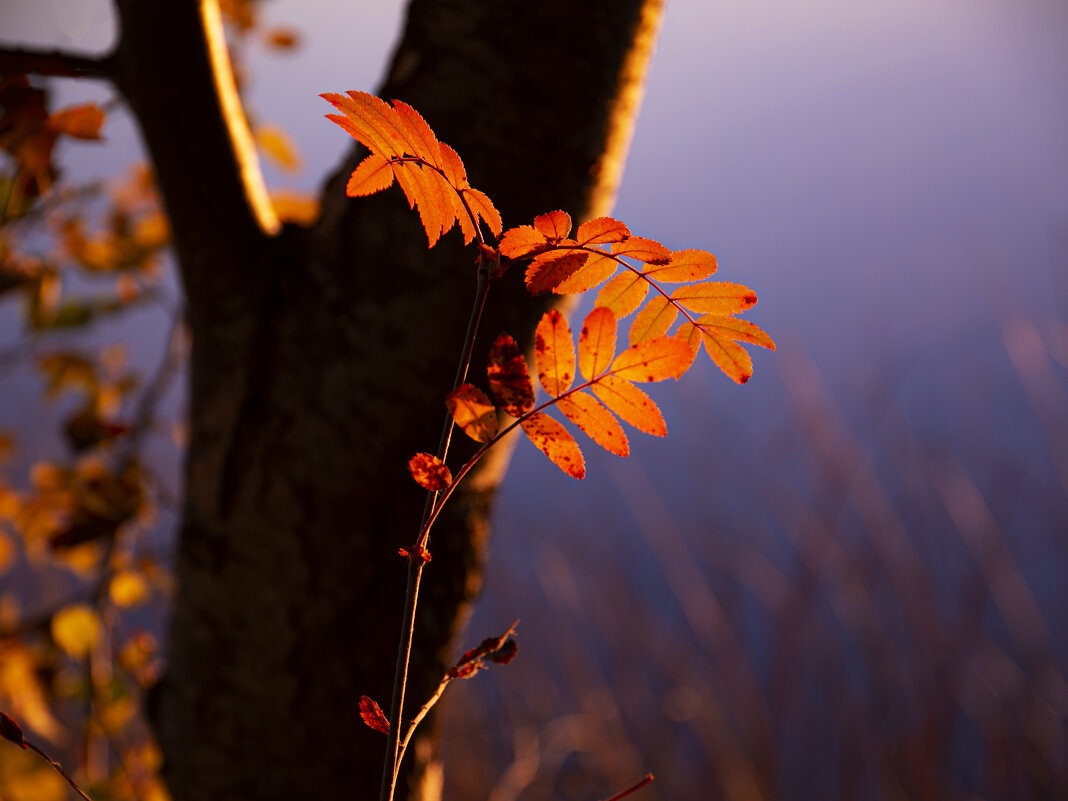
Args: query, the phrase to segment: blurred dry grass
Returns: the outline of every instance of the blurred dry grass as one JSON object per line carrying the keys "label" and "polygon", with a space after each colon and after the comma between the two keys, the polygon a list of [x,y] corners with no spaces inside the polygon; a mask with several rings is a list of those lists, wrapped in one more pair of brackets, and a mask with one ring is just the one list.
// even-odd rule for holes
{"label": "blurred dry grass", "polygon": [[[701,520],[677,520],[655,471],[639,458],[605,463],[628,527],[585,518],[595,512],[576,507],[565,532],[509,516],[506,550],[520,540],[524,554],[496,560],[479,620],[519,615],[522,652],[513,666],[457,688],[447,703],[447,799],[533,800],[606,798],[652,769],[658,778],[641,799],[1068,799],[1068,501],[1068,326],[1061,320],[1006,316],[1000,326],[1002,371],[985,363],[955,375],[953,392],[976,402],[955,413],[956,394],[945,401],[957,433],[918,423],[893,387],[867,375],[859,414],[847,414],[812,363],[798,352],[781,352],[778,366],[793,414],[729,482],[694,456],[690,481],[709,495]],[[1022,450],[1010,446],[1022,420],[1036,434]],[[714,496],[744,491],[735,505]]]}

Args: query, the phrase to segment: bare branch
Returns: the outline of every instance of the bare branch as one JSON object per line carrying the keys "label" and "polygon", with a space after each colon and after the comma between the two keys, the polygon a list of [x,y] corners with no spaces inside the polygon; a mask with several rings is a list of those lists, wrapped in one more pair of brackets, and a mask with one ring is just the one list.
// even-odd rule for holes
{"label": "bare branch", "polygon": [[56,50],[47,50],[18,47],[0,46],[0,74],[21,73],[53,77],[86,78],[109,80],[114,80],[115,76],[114,60],[110,54],[102,57],[79,54]]}

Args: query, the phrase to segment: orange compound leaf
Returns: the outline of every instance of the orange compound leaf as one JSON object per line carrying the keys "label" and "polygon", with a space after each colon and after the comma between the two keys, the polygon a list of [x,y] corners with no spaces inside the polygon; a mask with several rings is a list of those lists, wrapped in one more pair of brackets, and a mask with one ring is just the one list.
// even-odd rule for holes
{"label": "orange compound leaf", "polygon": [[409,460],[409,471],[416,482],[426,490],[435,491],[444,489],[452,483],[451,473],[446,465],[436,456],[426,453],[418,453]]}
{"label": "orange compound leaf", "polygon": [[695,353],[697,343],[703,343],[706,351],[715,364],[730,378],[740,384],[746,383],[752,376],[753,368],[750,356],[736,341],[742,341],[775,350],[775,345],[769,336],[755,325],[733,317],[724,317],[710,314],[702,317],[695,323],[688,322],[681,326],[676,336],[687,341]]}
{"label": "orange compound leaf", "polygon": [[445,143],[439,143],[439,149],[441,156],[441,166],[446,177],[452,186],[458,189],[464,189],[470,187],[464,165],[460,157],[454,149]]}
{"label": "orange compound leaf", "polygon": [[610,369],[612,375],[625,380],[643,382],[661,381],[670,378],[677,379],[689,369],[693,362],[694,354],[687,342],[680,338],[662,336],[657,338],[640,341],[619,354],[613,362]]}
{"label": "orange compound leaf", "polygon": [[518,417],[534,408],[534,395],[533,386],[525,360],[515,340],[507,334],[500,334],[490,351],[487,373],[491,389],[505,412],[514,417]]}
{"label": "orange compound leaf", "polygon": [[555,398],[570,388],[574,379],[576,363],[571,332],[565,317],[554,308],[544,314],[536,328],[534,356],[540,383],[547,393]]}
{"label": "orange compound leaf", "polygon": [[530,264],[525,274],[527,288],[531,295],[539,295],[554,290],[584,265],[588,258],[588,254],[583,252],[551,251],[538,255]]}
{"label": "orange compound leaf", "polygon": [[346,194],[350,197],[367,196],[388,188],[394,183],[394,173],[390,162],[382,156],[375,154],[371,154],[362,161],[352,173],[346,186]]}
{"label": "orange compound leaf", "polygon": [[474,213],[484,221],[495,237],[499,237],[503,229],[501,216],[488,197],[482,192],[471,187],[463,189],[463,196]]}
{"label": "orange compound leaf", "polygon": [[632,345],[642,340],[652,339],[666,334],[678,316],[678,308],[670,303],[668,299],[661,294],[657,293],[644,305],[632,321],[629,331],[629,341]]}
{"label": "orange compound leaf", "polygon": [[331,114],[326,117],[347,131],[352,137],[366,146],[371,151],[387,157],[404,155],[405,142],[397,130],[394,122],[395,112],[382,100],[368,93],[351,91],[343,95],[335,93],[325,93],[320,96],[341,111],[340,115]]}
{"label": "orange compound leaf", "polygon": [[580,225],[575,237],[578,243],[587,246],[591,245],[623,242],[630,237],[629,228],[621,222],[610,217],[599,217],[587,221]]}
{"label": "orange compound leaf", "polygon": [[613,275],[619,267],[619,263],[610,254],[597,250],[597,252],[586,251],[587,259],[584,265],[568,278],[554,288],[553,292],[560,294],[575,294],[582,293],[608,280]]}
{"label": "orange compound leaf", "polygon": [[615,245],[612,251],[619,256],[623,256],[647,263],[661,265],[666,265],[671,261],[672,255],[671,251],[660,243],[648,238],[630,236],[624,241]]}
{"label": "orange compound leaf", "polygon": [[558,400],[557,405],[561,412],[595,442],[609,452],[622,457],[629,456],[629,442],[621,426],[613,414],[592,396],[581,391]]}
{"label": "orange compound leaf", "polygon": [[738,341],[756,345],[775,351],[776,345],[769,335],[757,326],[745,320],[730,316],[724,316],[713,314],[706,314],[697,320],[697,324],[704,332]]}
{"label": "orange compound leaf", "polygon": [[593,393],[604,405],[624,421],[638,430],[651,435],[664,437],[667,433],[666,424],[658,407],[647,394],[630,382],[613,375],[607,375],[592,386]]}
{"label": "orange compound leaf", "polygon": [[555,243],[565,239],[572,228],[572,221],[570,215],[563,211],[558,210],[536,216],[532,226],[547,237],[550,242]]}
{"label": "orange compound leaf", "polygon": [[497,433],[498,421],[495,408],[487,396],[478,388],[470,384],[464,384],[457,387],[446,399],[446,404],[455,422],[470,437],[477,442],[483,443],[489,441]]}
{"label": "orange compound leaf", "polygon": [[524,225],[507,230],[501,239],[498,246],[500,253],[510,259],[517,259],[531,254],[548,244],[548,238],[532,226]]}
{"label": "orange compound leaf", "polygon": [[382,710],[376,702],[368,696],[365,695],[360,697],[359,707],[360,717],[367,726],[375,730],[388,735],[390,728],[389,722]]}
{"label": "orange compound leaf", "polygon": [[702,280],[711,276],[717,271],[717,261],[714,255],[706,251],[694,249],[672,252],[670,262],[661,266],[656,266],[645,271],[645,275],[660,283],[678,283]]}
{"label": "orange compound leaf", "polygon": [[580,372],[586,379],[591,380],[609,368],[615,355],[617,332],[617,320],[615,315],[609,308],[597,307],[584,319],[578,342],[578,364]]}
{"label": "orange compound leaf", "polygon": [[731,315],[743,312],[757,303],[757,296],[752,290],[743,285],[726,282],[708,282],[677,288],[670,297],[692,311],[720,315]]}
{"label": "orange compound leaf", "polygon": [[521,422],[521,427],[531,442],[562,470],[569,475],[580,480],[585,477],[585,466],[582,454],[576,441],[560,422],[544,414],[536,413]]}
{"label": "orange compound leaf", "polygon": [[628,315],[638,308],[649,292],[649,283],[641,278],[639,274],[626,269],[606,284],[599,292],[595,302],[597,306],[601,306],[609,308],[614,312],[617,318],[622,318]]}
{"label": "orange compound leaf", "polygon": [[436,136],[424,119],[414,108],[400,100],[393,100],[392,104],[396,113],[395,120],[407,143],[413,154],[440,168],[442,164],[442,156],[440,146]]}

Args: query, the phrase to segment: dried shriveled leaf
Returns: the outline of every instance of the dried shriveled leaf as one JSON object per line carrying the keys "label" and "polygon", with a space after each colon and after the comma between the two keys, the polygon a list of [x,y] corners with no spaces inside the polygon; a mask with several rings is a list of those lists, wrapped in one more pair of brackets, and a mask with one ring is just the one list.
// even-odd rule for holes
{"label": "dried shriveled leaf", "polygon": [[617,320],[610,308],[597,307],[584,320],[578,343],[578,364],[581,374],[587,379],[592,379],[609,368],[615,355],[617,331]]}
{"label": "dried shriveled leaf", "polygon": [[409,460],[409,471],[416,482],[425,489],[435,491],[444,489],[452,483],[452,476],[448,468],[437,456],[427,453],[418,453]]}
{"label": "dried shriveled leaf", "polygon": [[645,274],[661,283],[677,283],[702,280],[709,277],[717,271],[717,261],[714,255],[706,251],[693,249],[672,252],[670,262],[662,266],[656,266],[646,270]]}
{"label": "dried shriveled leaf", "polygon": [[360,699],[359,706],[359,710],[361,718],[366,725],[375,730],[388,735],[390,729],[390,725],[388,720],[379,706],[374,700],[364,694]]}
{"label": "dried shriveled leaf", "polygon": [[609,253],[586,251],[587,259],[584,265],[568,278],[553,289],[556,294],[573,294],[582,293],[608,280],[616,271],[619,267],[619,263]]}
{"label": "dried shriveled leaf", "polygon": [[575,238],[580,245],[591,245],[623,242],[630,237],[629,228],[621,222],[610,217],[599,217],[587,221],[579,227]]}
{"label": "dried shriveled leaf", "polygon": [[495,342],[490,351],[487,373],[491,389],[504,411],[514,417],[518,417],[534,408],[534,395],[533,386],[525,360],[515,340],[507,334],[501,334]]}
{"label": "dried shriveled leaf", "polygon": [[615,314],[617,318],[623,318],[639,307],[647,295],[649,288],[648,282],[642,279],[640,275],[629,270],[625,270],[610,281],[601,289],[595,301],[596,305],[610,308]]}
{"label": "dried shriveled leaf", "polygon": [[346,186],[346,193],[348,197],[367,196],[383,190],[391,186],[394,181],[394,172],[390,162],[382,156],[375,154],[371,154],[364,158],[350,176]]}
{"label": "dried shriveled leaf", "polygon": [[585,475],[585,466],[583,457],[578,445],[572,436],[561,423],[545,414],[538,413],[530,416],[521,423],[521,427],[532,443],[562,470],[569,475],[577,479],[582,479]]}
{"label": "dried shriveled leaf", "polygon": [[528,291],[533,295],[539,295],[554,290],[584,265],[589,255],[585,252],[553,251],[539,255],[532,261],[525,274],[525,279]]}
{"label": "dried shriveled leaf", "polygon": [[524,225],[509,229],[505,232],[498,245],[500,253],[507,258],[516,259],[526,256],[547,245],[548,241],[546,235],[532,226]]}
{"label": "dried shriveled leaf", "polygon": [[560,399],[557,403],[559,410],[580,428],[584,433],[609,452],[622,457],[629,456],[629,442],[621,426],[613,414],[592,396],[581,391]]}
{"label": "dried shriveled leaf", "polygon": [[572,227],[572,221],[570,215],[563,211],[558,210],[536,216],[532,226],[547,237],[550,241],[555,243],[566,238]]}
{"label": "dried shriveled leaf", "polygon": [[684,339],[662,336],[655,339],[650,339],[638,342],[619,354],[613,362],[610,368],[612,375],[625,380],[643,382],[652,382],[664,380],[668,378],[678,378],[689,369],[693,361],[693,353]]}
{"label": "dried shriveled leaf", "polygon": [[641,390],[630,382],[609,374],[592,386],[593,394],[624,421],[642,432],[656,436],[666,436],[667,430],[662,414],[656,404]]}
{"label": "dried shriveled leaf", "polygon": [[651,339],[666,334],[678,316],[678,308],[671,304],[668,299],[659,293],[655,293],[651,299],[644,305],[634,318],[631,324],[629,332],[629,340],[632,345],[642,340]]}
{"label": "dried shriveled leaf", "polygon": [[665,265],[670,262],[672,255],[671,251],[660,243],[648,238],[631,236],[624,241],[615,245],[612,250],[616,255],[623,256],[647,263]]}
{"label": "dried shriveled leaf", "polygon": [[479,670],[487,667],[485,661],[506,665],[514,659],[518,651],[518,645],[513,636],[519,621],[515,621],[501,636],[486,638],[475,648],[466,651],[456,665],[447,671],[447,675],[451,678],[468,678]]}
{"label": "dried shriveled leaf", "polygon": [[495,407],[486,395],[478,388],[470,384],[463,384],[456,388],[446,399],[446,404],[455,422],[472,439],[481,443],[487,442],[496,434],[498,427],[498,420]]}
{"label": "dried shriveled leaf", "polygon": [[556,397],[570,388],[574,379],[576,362],[571,332],[565,317],[554,308],[544,314],[536,328],[534,355],[539,380],[542,386],[550,396]]}
{"label": "dried shriveled leaf", "polygon": [[97,105],[90,103],[70,107],[56,111],[48,119],[48,127],[54,131],[76,138],[86,140],[100,140],[100,132],[105,119],[105,112]]}
{"label": "dried shriveled leaf", "polygon": [[757,303],[757,296],[753,291],[744,285],[726,282],[707,282],[678,288],[670,296],[690,310],[701,313],[710,313],[718,315],[731,315],[745,311]]}

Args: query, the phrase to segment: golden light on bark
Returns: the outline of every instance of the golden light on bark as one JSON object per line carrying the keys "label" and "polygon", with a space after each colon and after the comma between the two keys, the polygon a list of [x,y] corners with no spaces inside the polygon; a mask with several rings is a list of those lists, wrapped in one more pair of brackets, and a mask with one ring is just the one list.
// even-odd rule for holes
{"label": "golden light on bark", "polygon": [[266,188],[253,137],[240,100],[226,42],[222,18],[218,0],[201,0],[200,12],[212,66],[215,85],[248,202],[262,230],[269,234],[276,234],[280,229],[280,222]]}

